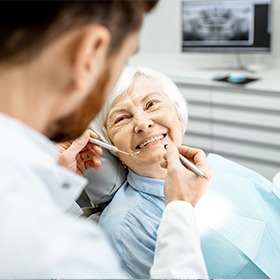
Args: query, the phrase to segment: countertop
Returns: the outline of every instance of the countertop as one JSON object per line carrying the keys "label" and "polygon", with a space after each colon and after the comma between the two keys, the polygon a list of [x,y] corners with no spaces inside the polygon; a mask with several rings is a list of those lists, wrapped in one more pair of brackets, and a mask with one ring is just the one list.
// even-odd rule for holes
{"label": "countertop", "polygon": [[[213,56],[213,58],[205,60],[205,56],[201,55],[202,56],[197,55],[193,56],[180,54],[166,53],[139,53],[130,59],[129,65],[139,67],[137,66],[147,67],[158,71],[168,76],[176,82],[196,85],[200,85],[220,87],[241,87],[248,90],[265,92],[278,93],[280,94],[280,66],[272,63],[265,65],[251,65],[251,68],[256,67],[256,73],[250,73],[245,71],[233,69],[223,69],[222,62],[218,61],[217,56]],[[258,78],[259,80],[243,85],[237,85],[224,82],[215,81],[214,78],[227,75],[234,72],[241,73],[250,78]]]}

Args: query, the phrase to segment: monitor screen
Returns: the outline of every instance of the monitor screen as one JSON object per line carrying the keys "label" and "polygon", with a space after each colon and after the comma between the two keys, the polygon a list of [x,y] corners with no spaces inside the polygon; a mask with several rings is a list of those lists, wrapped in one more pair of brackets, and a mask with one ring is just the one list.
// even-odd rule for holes
{"label": "monitor screen", "polygon": [[182,1],[182,52],[219,52],[242,53],[252,52],[256,53],[261,52],[269,52],[271,49],[271,32],[272,22],[271,18],[272,10],[272,0],[226,0],[222,1]]}

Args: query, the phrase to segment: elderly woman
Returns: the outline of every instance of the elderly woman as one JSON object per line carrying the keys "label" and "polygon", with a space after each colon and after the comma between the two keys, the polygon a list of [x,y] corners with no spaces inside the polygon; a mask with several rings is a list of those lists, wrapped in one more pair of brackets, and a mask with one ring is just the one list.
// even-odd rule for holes
{"label": "elderly woman", "polygon": [[[180,146],[181,145],[187,122],[187,107],[184,99],[173,82],[165,76],[152,70],[141,68],[133,70],[128,68],[123,74],[109,101],[91,127],[105,140],[128,152],[141,151],[135,156],[116,155],[128,171],[127,179],[115,195],[111,202],[103,212],[99,221],[100,226],[104,228],[121,258],[123,267],[132,278],[148,278],[150,268],[153,262],[157,232],[164,207],[164,179],[166,175],[164,144]],[[196,206],[196,211],[201,239],[201,246],[210,278],[280,278],[280,209],[279,190],[273,184],[254,172],[216,155],[210,155],[208,159],[212,172],[212,183],[205,195]]]}

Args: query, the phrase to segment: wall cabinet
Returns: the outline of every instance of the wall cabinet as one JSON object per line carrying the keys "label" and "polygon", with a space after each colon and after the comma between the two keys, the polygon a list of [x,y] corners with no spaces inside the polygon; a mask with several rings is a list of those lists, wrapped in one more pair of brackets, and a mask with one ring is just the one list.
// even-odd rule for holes
{"label": "wall cabinet", "polygon": [[251,90],[245,88],[241,86],[228,86],[200,85],[181,82],[177,82],[173,79],[185,97],[188,103],[189,113],[189,123],[187,131],[184,137],[184,143],[190,145],[201,148],[208,153],[216,153],[233,160],[258,172],[267,178],[271,180],[274,174],[280,171],[280,92],[261,91]]}

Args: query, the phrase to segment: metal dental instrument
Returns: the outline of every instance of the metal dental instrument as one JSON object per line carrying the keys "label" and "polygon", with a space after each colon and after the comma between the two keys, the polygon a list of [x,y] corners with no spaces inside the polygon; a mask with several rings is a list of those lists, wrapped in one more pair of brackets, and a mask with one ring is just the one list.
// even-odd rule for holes
{"label": "metal dental instrument", "polygon": [[[204,172],[203,172],[194,164],[186,158],[180,154],[179,155],[179,156],[181,163],[192,171],[197,175],[201,177],[201,178],[208,179]],[[161,143],[163,144],[165,149],[169,148],[168,147],[168,144]]]}
{"label": "metal dental instrument", "polygon": [[98,145],[104,148],[112,151],[115,152],[121,153],[129,156],[133,156],[139,154],[140,152],[141,151],[137,151],[132,153],[128,153],[118,149],[118,148],[114,146],[99,140],[94,138],[90,137],[89,142],[90,142],[94,144]]}

